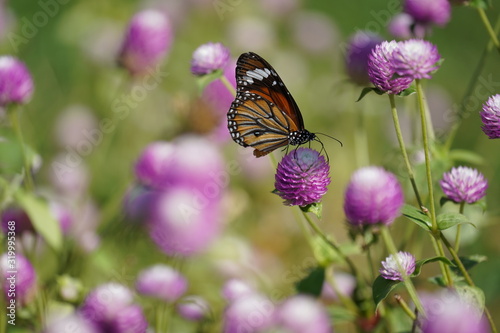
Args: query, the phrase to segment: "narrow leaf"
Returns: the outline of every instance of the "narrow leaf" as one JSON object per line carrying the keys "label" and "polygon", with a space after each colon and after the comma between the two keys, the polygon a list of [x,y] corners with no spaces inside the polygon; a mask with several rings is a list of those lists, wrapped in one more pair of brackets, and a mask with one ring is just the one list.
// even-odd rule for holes
{"label": "narrow leaf", "polygon": [[455,267],[455,264],[447,258],[445,257],[434,257],[430,258],[417,261],[415,266],[415,270],[413,274],[410,276],[414,277],[418,276],[421,272],[422,266],[428,263],[437,262],[435,261],[440,261],[450,266]]}
{"label": "narrow leaf", "polygon": [[413,94],[416,93],[416,88],[414,86],[410,86],[410,87],[404,90],[398,94],[398,96],[403,97],[405,97]]}
{"label": "narrow leaf", "polygon": [[322,203],[320,202],[318,203],[314,203],[304,206],[300,206],[300,209],[304,212],[310,212],[314,214],[319,218],[317,219],[321,219],[322,215]]}
{"label": "narrow leaf", "polygon": [[420,227],[427,231],[429,231],[429,230],[431,226],[431,222],[428,217],[428,216],[421,212],[420,210],[413,206],[406,204],[405,204],[401,210],[402,214]]}
{"label": "narrow leaf", "polygon": [[442,213],[437,216],[437,220],[438,228],[441,230],[445,230],[454,226],[461,224],[465,224],[465,223],[473,225],[475,227],[472,223],[468,221],[467,217],[461,214],[457,213]]}
{"label": "narrow leaf", "polygon": [[372,291],[372,296],[376,306],[378,307],[379,303],[385,299],[389,294],[397,285],[401,283],[401,281],[388,280],[379,275],[375,280],[373,284]]}
{"label": "narrow leaf", "polygon": [[296,284],[296,288],[298,293],[302,293],[311,295],[317,298],[321,293],[322,289],[325,278],[325,268],[318,266],[311,271],[308,276],[307,276]]}
{"label": "narrow leaf", "polygon": [[385,93],[377,88],[371,87],[365,87],[361,92],[360,96],[359,97],[356,101],[357,102],[361,101],[365,96],[371,92],[375,92],[376,94],[381,95]]}

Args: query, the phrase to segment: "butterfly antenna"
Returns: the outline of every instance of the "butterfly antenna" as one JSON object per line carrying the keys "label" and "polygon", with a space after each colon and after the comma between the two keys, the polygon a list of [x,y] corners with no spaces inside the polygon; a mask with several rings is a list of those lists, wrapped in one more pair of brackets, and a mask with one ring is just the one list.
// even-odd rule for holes
{"label": "butterfly antenna", "polygon": [[320,139],[318,138],[313,139],[321,144],[321,146],[320,155],[324,150],[327,159],[327,163],[329,163],[329,156],[326,149],[325,149],[324,145]]}
{"label": "butterfly antenna", "polygon": [[[314,134],[319,134],[325,136],[334,140],[338,142],[341,146],[342,147],[343,147],[343,143],[339,140],[336,138],[326,134],[322,133],[316,133]],[[318,140],[318,141],[322,142],[319,140]]]}

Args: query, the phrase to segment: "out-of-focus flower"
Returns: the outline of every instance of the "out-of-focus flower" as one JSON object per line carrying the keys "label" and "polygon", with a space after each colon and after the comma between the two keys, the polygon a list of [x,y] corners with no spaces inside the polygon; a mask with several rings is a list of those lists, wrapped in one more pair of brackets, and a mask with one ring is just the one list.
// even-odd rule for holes
{"label": "out-of-focus flower", "polygon": [[152,205],[154,202],[155,198],[159,195],[159,191],[152,190],[144,186],[138,185],[130,188],[125,195],[123,202],[123,208],[126,215],[129,220],[140,223],[144,222],[148,220]]}
{"label": "out-of-focus flower", "polygon": [[9,231],[15,231],[16,235],[19,236],[26,232],[33,232],[35,231],[30,218],[24,210],[18,207],[9,207],[2,212],[1,217],[1,224],[2,230],[5,234]]}
{"label": "out-of-focus flower", "polygon": [[443,26],[447,24],[450,19],[451,13],[451,8],[450,4],[448,0],[405,0],[404,5],[404,11],[410,15],[418,22],[426,24],[435,24],[439,26]]}
{"label": "out-of-focus flower", "polygon": [[[335,287],[340,293],[346,297],[351,297],[356,287],[356,281],[355,277],[350,274],[342,272],[336,272],[334,275]],[[331,285],[326,281],[324,281],[321,294],[321,299],[328,301],[336,301],[340,298],[337,293]]]}
{"label": "out-of-focus flower", "polygon": [[156,10],[144,10],[134,15],[129,24],[119,57],[119,63],[129,71],[133,75],[143,74],[149,69],[153,69],[165,56],[169,49],[173,39],[172,28],[169,20],[164,13]]}
{"label": "out-of-focus flower", "polygon": [[174,163],[175,153],[175,145],[169,142],[160,141],[154,142],[145,147],[135,164],[135,175],[139,182],[145,186],[154,187],[162,186],[161,184],[164,177],[169,175],[169,171],[168,168]]}
{"label": "out-of-focus flower", "polygon": [[332,49],[334,45],[338,45],[338,30],[330,16],[320,12],[299,12],[294,16],[293,23],[293,35],[296,43],[307,51],[316,54],[325,53]]}
{"label": "out-of-focus flower", "polygon": [[258,294],[253,294],[245,297],[241,297],[237,299],[227,307],[224,313],[223,333],[229,333],[250,332],[255,333],[260,332],[270,327],[273,322],[276,310],[274,305],[270,300],[263,296]]}
{"label": "out-of-focus flower", "polygon": [[200,46],[194,51],[191,62],[191,72],[195,75],[200,75],[198,76],[209,74],[216,70],[223,69],[229,61],[230,56],[230,52],[223,44],[219,43],[207,43]]}
{"label": "out-of-focus flower", "polygon": [[90,178],[88,170],[81,157],[71,151],[66,151],[68,152],[59,154],[52,162],[50,166],[50,172],[49,176],[52,184],[57,191],[62,197],[75,200],[81,199],[87,192],[89,184]]}
{"label": "out-of-focus flower", "polygon": [[128,306],[118,313],[116,315],[111,322],[111,324],[106,327],[111,327],[112,332],[121,333],[142,333],[147,331],[148,325],[147,321],[143,312],[141,308],[137,304]]}
{"label": "out-of-focus flower", "polygon": [[57,119],[55,127],[55,134],[57,142],[60,146],[69,150],[73,149],[77,151],[84,145],[91,144],[94,146],[98,145],[102,141],[103,135],[98,128],[98,123],[96,118],[92,111],[88,107],[81,105],[72,105],[61,112]]}
{"label": "out-of-focus flower", "polygon": [[281,329],[287,330],[285,332],[296,333],[310,332],[319,333],[331,333],[333,329],[326,309],[312,297],[303,295],[297,295],[288,299],[278,308],[275,321],[277,326]]}
{"label": "out-of-focus flower", "polygon": [[368,65],[368,74],[372,83],[379,89],[390,94],[397,94],[408,88],[414,79],[407,77],[395,77],[396,71],[394,67],[393,55],[398,48],[398,43],[395,41],[384,41],[377,45],[376,45],[369,56]]}
{"label": "out-of-focus flower", "polygon": [[225,299],[229,302],[233,302],[238,298],[247,296],[255,293],[255,290],[251,287],[245,282],[239,279],[229,279],[224,285],[222,289],[222,294]]}
{"label": "out-of-focus flower", "polygon": [[410,276],[414,272],[416,263],[415,258],[413,255],[407,252],[399,251],[396,256],[392,255],[388,256],[382,263],[382,267],[380,271],[381,276],[385,279],[392,280],[396,280],[403,281],[405,276]]}
{"label": "out-of-focus flower", "polygon": [[34,89],[33,80],[29,71],[23,62],[12,56],[0,56],[0,106],[4,107],[10,104],[25,104],[31,99]]}
{"label": "out-of-focus flower", "polygon": [[[230,106],[234,99],[234,96],[223,83],[219,80],[214,80],[206,86],[203,92],[202,96],[202,100],[210,104],[219,116],[224,116],[223,121],[226,132],[227,132],[227,128],[226,123],[227,118],[225,116]],[[236,61],[231,61],[224,67],[224,75],[228,82],[234,87],[236,86],[235,70],[236,66]]]}
{"label": "out-of-focus flower", "polygon": [[485,104],[483,104],[482,110],[480,113],[483,125],[482,128],[483,132],[491,139],[500,138],[500,94],[497,94],[490,97]]}
{"label": "out-of-focus flower", "polygon": [[275,187],[278,195],[285,200],[285,205],[296,205],[303,206],[318,202],[327,191],[327,187],[330,182],[329,172],[330,168],[324,157],[320,155],[317,151],[307,148],[298,148],[285,155],[282,160],[278,165],[275,180]]}
{"label": "out-of-focus flower", "polygon": [[[28,304],[34,297],[36,290],[36,273],[32,265],[26,257],[19,253],[15,253],[15,257],[9,256],[9,253],[4,253],[0,258],[0,275],[3,281],[2,286],[6,299],[9,300],[15,297],[17,305],[22,306]],[[17,273],[12,273],[13,270]],[[11,310],[7,307],[8,311]]]}
{"label": "out-of-focus flower", "polygon": [[393,63],[396,74],[413,79],[431,79],[431,73],[439,68],[438,62],[441,58],[436,46],[427,41],[419,39],[410,39],[410,40],[399,42],[397,47],[393,53]]}
{"label": "out-of-focus flower", "polygon": [[478,309],[475,305],[463,298],[453,291],[446,290],[434,294],[424,293],[418,294],[427,315],[421,319],[420,324],[423,333],[486,333],[490,332],[488,323],[482,315],[482,310]]}
{"label": "out-of-focus flower", "polygon": [[486,194],[486,190],[488,187],[488,182],[480,172],[474,169],[468,167],[460,166],[456,168],[452,168],[449,172],[443,174],[443,178],[440,182],[442,190],[446,196],[455,202],[459,203],[463,202],[471,204],[483,198]]}
{"label": "out-of-focus flower", "polygon": [[49,203],[49,207],[53,216],[54,216],[59,223],[59,225],[63,233],[64,234],[68,234],[70,231],[71,227],[73,223],[73,218],[70,210],[64,205],[63,204],[56,201],[50,201]]}
{"label": "out-of-focus flower", "polygon": [[367,225],[380,223],[388,225],[392,223],[394,219],[401,215],[400,210],[404,202],[403,191],[395,175],[379,167],[370,166],[362,168],[356,171],[352,176],[345,192],[344,210],[349,223],[356,226],[361,225]]}
{"label": "out-of-focus flower", "polygon": [[347,47],[346,56],[346,64],[347,72],[351,80],[356,83],[363,86],[369,84],[370,80],[368,73],[368,58],[375,46],[383,41],[381,37],[377,34],[372,33],[368,31],[357,31],[350,39]]}
{"label": "out-of-focus flower", "polygon": [[280,17],[289,17],[292,12],[296,10],[299,6],[298,0],[260,0],[259,3],[263,10],[267,14],[271,14]]}
{"label": "out-of-focus flower", "polygon": [[71,315],[62,317],[55,320],[49,323],[47,327],[42,333],[76,333],[74,332],[83,333],[100,333],[101,331],[91,322],[87,320],[80,315],[76,314]]}
{"label": "out-of-focus flower", "polygon": [[168,266],[159,264],[148,268],[140,272],[136,284],[136,288],[139,293],[144,295],[154,297],[169,302],[174,302],[186,292],[188,285],[186,278],[178,271]]}
{"label": "out-of-focus flower", "polygon": [[200,321],[208,316],[210,309],[209,305],[205,299],[199,296],[189,296],[184,298],[178,303],[177,307],[177,311],[179,315],[188,320],[193,321]]}
{"label": "out-of-focus flower", "polygon": [[272,48],[276,43],[277,38],[276,25],[264,17],[248,16],[243,16],[237,20],[234,20],[227,26],[229,42],[228,43],[236,48],[244,50],[253,50],[254,52],[258,52]]}
{"label": "out-of-focus flower", "polygon": [[406,13],[399,13],[394,16],[391,20],[388,25],[388,31],[393,37],[401,39],[420,38],[424,38],[426,34],[428,27],[420,23],[416,22],[412,16]]}

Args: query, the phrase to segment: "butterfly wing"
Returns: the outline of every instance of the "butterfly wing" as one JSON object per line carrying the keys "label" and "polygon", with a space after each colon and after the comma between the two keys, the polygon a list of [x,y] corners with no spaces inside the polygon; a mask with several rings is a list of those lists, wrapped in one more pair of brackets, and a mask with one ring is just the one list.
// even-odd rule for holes
{"label": "butterfly wing", "polygon": [[228,127],[234,141],[245,147],[250,146],[255,148],[254,155],[258,157],[263,156],[280,147],[288,145],[289,141],[288,135],[292,132],[303,130],[304,126],[302,117],[299,108],[274,68],[266,61],[255,53],[249,52],[241,55],[237,62],[236,74],[237,86],[237,95],[228,113]]}

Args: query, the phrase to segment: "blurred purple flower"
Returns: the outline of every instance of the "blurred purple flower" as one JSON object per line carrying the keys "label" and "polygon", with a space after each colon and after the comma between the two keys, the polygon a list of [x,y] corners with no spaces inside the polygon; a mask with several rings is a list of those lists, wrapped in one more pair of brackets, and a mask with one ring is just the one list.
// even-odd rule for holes
{"label": "blurred purple flower", "polygon": [[93,113],[88,107],[81,105],[71,105],[60,113],[57,118],[55,128],[55,135],[58,144],[69,151],[73,149],[77,151],[85,144],[92,143],[98,144],[102,138],[102,135],[98,129],[98,122],[95,115]]}
{"label": "blurred purple flower", "polygon": [[383,41],[381,37],[377,34],[372,33],[368,31],[358,31],[350,38],[346,53],[346,62],[347,72],[352,81],[362,86],[368,85],[370,81],[368,74],[368,58],[375,46]]}
{"label": "blurred purple flower", "polygon": [[284,200],[286,205],[296,205],[303,206],[314,203],[319,202],[324,194],[327,192],[327,187],[330,182],[329,174],[330,168],[324,157],[320,155],[317,151],[307,148],[298,148],[285,155],[282,160],[278,165],[275,177],[275,185],[277,193]]}
{"label": "blurred purple flower", "polygon": [[380,167],[371,166],[358,169],[352,176],[345,192],[344,210],[349,223],[355,226],[362,225],[368,225],[380,223],[388,225],[393,223],[394,219],[401,215],[400,210],[404,202],[403,191],[395,175],[387,171]]}
{"label": "blurred purple flower", "polygon": [[468,167],[460,166],[456,168],[452,168],[449,172],[443,174],[443,178],[440,182],[442,190],[446,196],[455,202],[459,203],[463,202],[471,204],[483,198],[486,194],[486,190],[488,187],[488,182],[480,172],[474,169]]}
{"label": "blurred purple flower", "polygon": [[247,296],[255,293],[255,290],[251,287],[245,282],[239,279],[229,279],[224,285],[222,289],[222,294],[224,298],[229,302],[233,302],[238,298]]}
{"label": "blurred purple flower", "polygon": [[101,330],[97,327],[91,322],[87,320],[78,314],[70,314],[72,315],[62,317],[55,320],[49,323],[43,333],[101,333]]}
{"label": "blurred purple flower", "polygon": [[166,265],[159,264],[148,268],[140,272],[136,284],[136,289],[140,294],[157,298],[169,303],[175,301],[183,295],[186,291],[188,286],[188,282],[182,274],[176,270]]}
{"label": "blurred purple flower", "polygon": [[123,207],[125,214],[129,220],[139,223],[146,222],[149,218],[149,214],[151,210],[153,203],[155,199],[159,194],[159,192],[140,185],[135,185],[128,190],[123,199]]}
{"label": "blurred purple flower", "polygon": [[418,39],[410,39],[410,40],[399,42],[397,47],[393,53],[393,64],[396,74],[406,78],[416,79],[431,78],[431,73],[439,68],[438,62],[441,58],[436,46],[431,43],[430,42]]}
{"label": "blurred purple flower", "polygon": [[16,58],[11,56],[0,56],[0,107],[4,107],[10,104],[25,104],[31,99],[34,89],[33,80],[29,71],[25,64]]}
{"label": "blurred purple flower", "polygon": [[19,236],[26,232],[30,232],[34,234],[35,230],[32,224],[31,220],[26,212],[22,208],[18,207],[9,207],[4,210],[1,215],[1,223],[2,231],[6,234],[9,230],[13,232],[12,228],[14,228],[16,235]]}
{"label": "blurred purple flower", "polygon": [[[342,272],[335,272],[334,276],[334,280],[336,285],[336,289],[343,295],[346,297],[351,297],[356,287],[356,280],[354,276],[350,274]],[[331,285],[326,281],[324,281],[321,293],[321,299],[328,301],[338,301],[339,297],[337,293]]]}
{"label": "blurred purple flower", "polygon": [[230,53],[228,49],[221,43],[207,43],[200,46],[194,51],[191,62],[191,72],[195,75],[199,76],[209,74],[216,70],[223,69],[227,64],[230,58]]}
{"label": "blurred purple flower", "polygon": [[389,94],[397,94],[408,88],[412,84],[412,79],[407,77],[395,77],[396,72],[393,61],[393,55],[398,48],[398,43],[395,41],[384,41],[377,45],[376,45],[369,56],[368,65],[368,73],[370,80],[375,86],[377,88]]}
{"label": "blurred purple flower", "polygon": [[450,290],[445,290],[440,292],[432,294],[427,293],[418,294],[426,313],[426,317],[423,317],[420,321],[422,333],[486,333],[490,332],[488,323],[482,315],[482,310],[476,307],[477,306],[455,292]]}
{"label": "blurred purple flower", "polygon": [[490,97],[485,104],[483,104],[482,110],[480,113],[483,125],[482,128],[483,132],[491,139],[500,138],[500,94],[497,94]]}
{"label": "blurred purple flower", "polygon": [[[415,265],[416,263],[415,258],[411,253],[399,251],[396,257],[393,255],[388,256],[382,263],[382,267],[379,271],[381,275],[384,279],[392,280],[396,280],[403,281],[405,276],[410,276],[415,270]],[[398,268],[401,267],[402,271]]]}
{"label": "blurred purple flower", "polygon": [[144,148],[135,165],[135,176],[142,185],[148,186],[153,188],[163,186],[162,182],[164,177],[169,175],[169,171],[168,168],[174,163],[175,153],[175,145],[169,142],[159,141],[150,144]]}
{"label": "blurred purple flower", "polygon": [[149,69],[154,69],[155,66],[162,61],[169,49],[173,38],[172,28],[169,20],[164,13],[156,10],[144,10],[134,15],[129,24],[119,56],[119,63],[133,75],[143,74]]}
{"label": "blurred purple flower", "polygon": [[332,19],[331,16],[321,12],[305,11],[300,11],[293,17],[292,26],[292,34],[296,43],[305,50],[313,54],[329,53],[334,46],[338,44],[339,37],[339,32]]}
{"label": "blurred purple flower", "polygon": [[[2,286],[6,300],[12,300],[14,293],[16,302],[14,308],[28,304],[34,298],[36,291],[36,284],[37,276],[35,271],[29,260],[21,254],[17,252],[14,257],[7,253],[3,253],[0,258],[0,275],[3,281]],[[7,303],[7,307],[11,304]],[[17,273],[12,273],[13,270]]]}
{"label": "blurred purple flower", "polygon": [[148,323],[142,310],[142,308],[137,305],[129,305],[123,309],[114,317],[109,326],[105,327],[108,329],[111,328],[110,332],[117,333],[145,333],[148,327]]}
{"label": "blurred purple flower", "polygon": [[241,333],[239,332],[256,333],[261,332],[272,325],[276,310],[274,305],[270,300],[263,296],[258,294],[252,294],[247,296],[238,298],[226,308],[224,314],[223,333]]}
{"label": "blurred purple flower", "polygon": [[297,295],[288,299],[282,304],[279,307],[276,314],[276,324],[279,328],[291,333],[302,333],[306,332],[323,333],[331,333],[333,330],[328,313],[324,307],[312,297],[303,295]]}
{"label": "blurred purple flower", "polygon": [[410,15],[406,13],[399,13],[392,18],[388,25],[388,32],[394,37],[400,39],[420,38],[422,39],[425,37],[428,27],[422,24],[415,22],[414,18]]}
{"label": "blurred purple flower", "polygon": [[404,12],[409,14],[418,22],[428,24],[435,24],[441,26],[446,25],[450,19],[451,13],[451,8],[450,4],[448,0],[405,0],[404,5]]}
{"label": "blurred purple flower", "polygon": [[177,306],[177,311],[179,315],[188,320],[193,321],[200,321],[204,319],[209,315],[210,309],[209,305],[205,299],[199,296],[188,296],[181,299]]}
{"label": "blurred purple flower", "polygon": [[82,199],[86,195],[90,180],[90,176],[87,168],[82,160],[75,159],[74,155],[69,152],[65,154],[60,154],[52,161],[49,176],[52,184],[60,196],[73,201],[77,201]]}
{"label": "blurred purple flower", "polygon": [[66,206],[59,202],[55,201],[49,201],[49,207],[51,212],[58,222],[63,234],[67,235],[70,231],[73,223],[73,217],[71,211]]}

